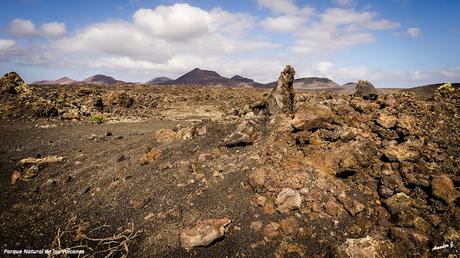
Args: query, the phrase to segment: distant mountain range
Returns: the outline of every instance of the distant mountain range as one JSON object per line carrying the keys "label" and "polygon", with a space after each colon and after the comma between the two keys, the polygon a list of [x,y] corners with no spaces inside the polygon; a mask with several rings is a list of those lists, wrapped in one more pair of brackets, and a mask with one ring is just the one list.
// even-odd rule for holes
{"label": "distant mountain range", "polygon": [[45,80],[34,82],[31,84],[38,85],[69,85],[78,83],[78,81],[73,80],[67,77],[62,77],[62,78],[55,80]]}
{"label": "distant mountain range", "polygon": [[47,80],[37,81],[30,84],[34,85],[64,85],[85,84],[89,84],[106,85],[110,85],[118,83],[124,83],[123,81],[117,80],[112,77],[100,74],[96,74],[98,75],[94,75],[87,78],[82,81],[78,81],[65,77],[55,80]]}
{"label": "distant mountain range", "polygon": [[[223,77],[215,71],[205,70],[196,68],[175,79],[165,77],[158,77],[148,81],[144,84],[151,85],[203,85],[229,87],[250,87],[271,88],[276,85],[276,81],[270,83],[264,84],[256,82],[252,79],[236,75],[230,78]],[[355,90],[356,82],[351,82],[340,85],[333,81],[327,78],[313,77],[307,77],[305,78],[299,78],[294,80],[294,88],[300,90],[309,90],[316,91],[321,90],[336,91],[344,93],[351,93]],[[112,77],[100,74],[88,77],[82,81],[78,81],[65,77],[55,80],[44,80],[31,83],[37,85],[64,85],[85,84],[108,85],[120,84],[125,83]],[[418,94],[429,95],[433,93],[436,88],[443,84],[441,83],[437,84],[433,84],[411,88],[405,88],[400,90],[415,92]],[[454,87],[459,87],[460,84],[454,83]],[[134,85],[143,83],[131,83]]]}

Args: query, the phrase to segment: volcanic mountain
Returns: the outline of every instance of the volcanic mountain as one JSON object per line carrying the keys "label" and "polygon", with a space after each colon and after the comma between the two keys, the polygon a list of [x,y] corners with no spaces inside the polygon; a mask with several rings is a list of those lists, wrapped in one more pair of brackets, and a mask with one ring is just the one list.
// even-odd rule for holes
{"label": "volcanic mountain", "polygon": [[211,84],[225,84],[223,85],[231,84],[231,80],[220,75],[217,72],[213,71],[206,70],[202,70],[198,68],[196,68],[191,71],[181,76],[175,80],[169,82],[168,84],[198,84],[202,85]]}
{"label": "volcanic mountain", "polygon": [[236,75],[231,78],[230,79],[222,76],[214,71],[204,70],[196,68],[191,71],[181,76],[175,80],[170,81],[165,84],[180,84],[185,85],[183,84],[198,85],[215,85],[231,87],[253,87],[262,86],[262,84],[258,83],[251,79],[243,77],[239,75]]}
{"label": "volcanic mountain", "polygon": [[62,77],[62,78],[55,80],[45,80],[33,82],[32,84],[37,85],[69,85],[78,83],[78,81],[76,81],[67,77]]}
{"label": "volcanic mountain", "polygon": [[83,80],[82,83],[93,84],[114,84],[122,81],[117,80],[112,77],[100,74],[96,74],[98,75],[91,76]]}
{"label": "volcanic mountain", "polygon": [[173,80],[174,79],[172,79],[168,77],[159,77],[155,78],[145,83],[148,84],[161,84],[169,82]]}

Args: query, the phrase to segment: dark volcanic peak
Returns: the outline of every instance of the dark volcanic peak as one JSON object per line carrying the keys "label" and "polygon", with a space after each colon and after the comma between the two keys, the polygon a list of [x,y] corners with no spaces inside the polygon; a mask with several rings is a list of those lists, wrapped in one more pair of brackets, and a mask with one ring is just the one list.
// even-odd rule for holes
{"label": "dark volcanic peak", "polygon": [[204,70],[198,69],[200,68],[196,68],[191,71],[183,75],[177,79],[172,82],[175,84],[211,84],[228,83],[230,79],[223,77],[216,72],[214,71]]}
{"label": "dark volcanic peak", "polygon": [[98,75],[94,75],[87,78],[82,81],[84,83],[103,84],[114,84],[118,82],[120,82],[112,77],[100,74],[96,74]]}
{"label": "dark volcanic peak", "polygon": [[203,70],[198,68],[196,68],[191,71],[183,75],[177,79],[169,82],[166,84],[179,84],[202,85],[215,85],[231,87],[260,87],[264,85],[254,82],[254,80],[237,75],[233,76],[231,79],[224,77],[214,71],[207,70]]}
{"label": "dark volcanic peak", "polygon": [[174,79],[172,79],[168,77],[159,77],[155,78],[145,83],[148,84],[160,84],[169,82],[173,80]]}

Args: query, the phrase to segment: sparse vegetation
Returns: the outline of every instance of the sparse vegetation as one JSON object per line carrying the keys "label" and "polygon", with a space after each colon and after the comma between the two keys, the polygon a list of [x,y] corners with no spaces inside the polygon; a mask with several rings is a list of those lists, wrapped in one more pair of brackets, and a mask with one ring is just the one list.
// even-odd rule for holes
{"label": "sparse vegetation", "polygon": [[92,114],[89,119],[89,122],[92,124],[100,124],[106,122],[106,118],[104,116],[100,115],[98,115]]}
{"label": "sparse vegetation", "polygon": [[455,89],[452,85],[451,83],[446,83],[444,84],[439,87],[438,87],[436,91],[440,93],[450,93],[455,91]]}

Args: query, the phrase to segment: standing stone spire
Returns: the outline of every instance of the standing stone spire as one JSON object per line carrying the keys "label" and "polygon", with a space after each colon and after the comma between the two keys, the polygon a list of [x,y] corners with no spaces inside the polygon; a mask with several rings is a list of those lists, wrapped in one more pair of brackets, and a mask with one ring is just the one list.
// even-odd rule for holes
{"label": "standing stone spire", "polygon": [[267,99],[268,109],[270,114],[274,115],[282,113],[287,114],[292,114],[294,111],[294,93],[293,86],[295,71],[290,65],[286,65],[286,66],[281,73],[278,79],[276,87],[273,89]]}

